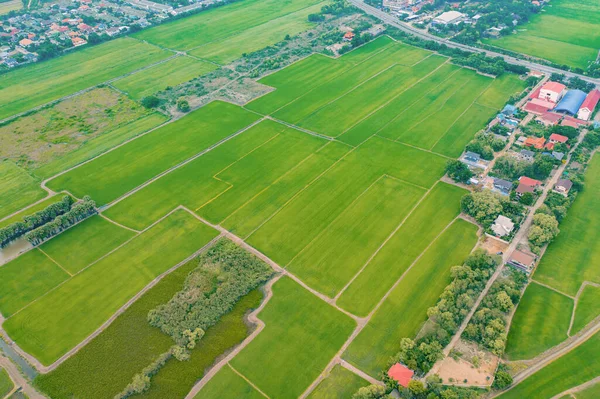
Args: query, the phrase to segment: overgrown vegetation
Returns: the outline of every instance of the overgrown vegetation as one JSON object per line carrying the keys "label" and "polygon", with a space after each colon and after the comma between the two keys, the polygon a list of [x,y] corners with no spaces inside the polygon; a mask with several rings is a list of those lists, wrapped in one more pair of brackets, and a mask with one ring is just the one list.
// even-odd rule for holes
{"label": "overgrown vegetation", "polygon": [[498,216],[502,214],[516,222],[521,218],[525,210],[522,205],[511,201],[507,198],[488,190],[469,193],[464,196],[461,201],[461,211],[474,218],[485,228],[488,229]]}

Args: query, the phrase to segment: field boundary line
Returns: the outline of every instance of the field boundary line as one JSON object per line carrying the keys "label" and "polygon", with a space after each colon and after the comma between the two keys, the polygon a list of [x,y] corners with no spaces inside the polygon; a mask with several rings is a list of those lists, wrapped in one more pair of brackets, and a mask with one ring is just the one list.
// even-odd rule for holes
{"label": "field boundary line", "polygon": [[191,157],[184,160],[162,172],[112,201],[106,204],[101,207],[102,212],[108,209],[131,196],[154,182],[176,170],[186,165],[209,152],[257,125],[265,119],[263,118],[256,121],[245,127],[222,139],[196,154]]}
{"label": "field boundary line", "polygon": [[[376,133],[370,137],[377,137],[391,142],[397,144],[412,148],[418,150],[429,153],[433,155],[438,156],[444,158],[448,160],[455,160],[455,158],[450,157],[446,155],[436,152],[432,151],[433,150],[423,148],[404,142],[385,137],[380,135]],[[437,180],[441,180],[441,178]]]}
{"label": "field boundary line", "polygon": [[[307,134],[330,141],[337,141],[335,138],[306,129],[294,124],[278,119],[268,115],[267,114],[264,118],[269,119],[286,126],[288,127]],[[342,143],[348,146],[350,146],[350,145],[346,143]]]}
{"label": "field boundary line", "polygon": [[579,289],[574,299],[574,305],[568,330],[567,331],[567,336],[571,338],[571,333],[573,325],[575,320],[577,307],[579,302],[580,297],[582,294],[584,290],[588,285],[596,288],[600,288],[600,284],[585,280],[582,284]]}
{"label": "field boundary line", "polygon": [[243,379],[258,392],[263,396],[268,399],[270,399],[270,397],[259,388],[251,381],[245,376],[237,370],[229,363],[228,364],[228,365],[232,371],[242,378]]}
{"label": "field boundary line", "polygon": [[574,387],[568,389],[556,395],[549,399],[559,399],[565,397],[563,396],[569,395],[573,398],[577,398],[573,394],[584,390],[597,384],[600,384],[600,376],[598,376],[584,383]]}
{"label": "field boundary line", "polygon": [[[440,69],[440,68],[448,63],[448,59],[436,68],[403,90],[381,105],[353,124],[337,136],[336,138],[341,136],[349,131],[378,112],[385,107],[395,100],[407,91],[431,76],[434,73]],[[417,63],[417,64],[421,62],[425,59],[430,57],[427,57],[422,60]]]}
{"label": "field boundary line", "polygon": [[119,227],[133,232],[140,235],[141,231],[128,227],[117,222],[109,218],[103,214],[102,213],[98,213],[98,215],[110,223]]}
{"label": "field boundary line", "polygon": [[71,277],[73,277],[73,274],[67,270],[54,259],[44,251],[38,246],[39,247],[33,247],[36,248],[52,262],[58,266],[58,267],[64,271]]}
{"label": "field boundary line", "polygon": [[407,214],[400,222],[396,227],[386,238],[381,244],[371,255],[362,267],[342,289],[334,298],[335,301],[337,301],[349,287],[358,277],[377,255],[383,248],[393,237],[396,234],[418,207],[437,185],[437,181],[430,189],[425,192],[422,196],[415,204]]}
{"label": "field boundary line", "polygon": [[531,281],[532,282],[536,284],[551,290],[557,293],[569,298],[573,300],[576,298],[559,290],[551,286],[544,283],[542,283],[532,278]]}
{"label": "field boundary line", "polygon": [[283,277],[283,274],[277,274],[265,284],[263,290],[266,295],[259,306],[248,315],[247,320],[251,323],[255,324],[256,328],[239,344],[230,352],[218,362],[212,366],[196,384],[192,388],[185,398],[186,399],[193,399],[210,380],[225,366],[236,356],[260,334],[266,325],[258,316],[270,301],[273,296],[272,286]]}
{"label": "field boundary line", "polygon": [[[124,304],[114,313],[99,327],[82,341],[75,346],[54,362],[48,366],[44,366],[39,360],[25,351],[15,342],[9,339],[8,343],[18,354],[24,358],[38,370],[41,374],[46,374],[54,370],[103,332],[107,327],[111,325],[113,321],[123,313],[142,296],[159,282],[166,276],[176,270],[183,265],[188,262],[214,244],[218,239],[222,237],[222,233],[217,236],[186,258],[157,276]],[[0,323],[0,334],[8,338],[9,336]],[[176,208],[174,212],[181,208]]]}

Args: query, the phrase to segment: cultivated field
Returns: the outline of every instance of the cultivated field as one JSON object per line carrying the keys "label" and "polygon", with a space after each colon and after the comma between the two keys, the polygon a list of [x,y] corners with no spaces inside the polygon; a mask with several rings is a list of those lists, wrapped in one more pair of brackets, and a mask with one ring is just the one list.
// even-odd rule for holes
{"label": "cultivated field", "polygon": [[322,381],[308,397],[310,399],[341,399],[350,397],[361,387],[369,385],[369,383],[350,371],[339,365],[336,365],[326,379]]}
{"label": "cultivated field", "polygon": [[4,323],[4,328],[22,348],[36,357],[45,365],[51,364],[79,343],[95,330],[133,296],[156,277],[193,253],[216,236],[216,232],[200,222],[185,211],[177,211],[148,230],[134,238],[125,245],[73,276],[63,284],[41,296],[36,296],[37,301],[31,303]]}
{"label": "cultivated field", "polygon": [[173,54],[155,46],[130,38],[122,38],[96,46],[89,47],[71,54],[56,58],[3,74],[0,78],[0,119],[14,115],[93,86],[108,80],[136,70],[147,65],[167,58]]}
{"label": "cultivated field", "polygon": [[125,92],[133,98],[138,100],[162,90],[170,86],[175,86],[193,79],[205,74],[217,68],[216,65],[198,60],[190,57],[178,57],[163,63],[149,68],[143,71],[135,73],[114,82],[113,86],[120,90]]}
{"label": "cultivated field", "polygon": [[10,217],[3,220],[0,224],[0,228],[6,227],[8,225],[18,221],[22,221],[24,216],[32,214],[45,208],[50,205],[58,202],[62,200],[63,196],[58,194],[49,197],[43,201],[40,202],[35,205],[25,209],[17,213]]}
{"label": "cultivated field", "polygon": [[596,0],[556,0],[544,6],[544,11],[532,17],[530,22],[520,27],[518,33],[495,40],[489,39],[484,40],[486,43],[530,55],[549,60],[556,63],[585,69],[591,61],[596,60],[600,46],[600,6]]}
{"label": "cultivated field", "polygon": [[10,161],[0,161],[0,219],[5,218],[24,207],[44,198],[47,194],[40,186],[38,181],[28,174],[27,172]]}
{"label": "cultivated field", "polygon": [[221,369],[195,397],[194,399],[222,399],[225,392],[235,398],[254,399],[264,399],[264,396],[260,393],[242,377],[235,372],[229,365]]}
{"label": "cultivated field", "polygon": [[590,285],[584,286],[584,288],[578,300],[577,307],[573,324],[571,334],[575,334],[593,320],[600,315],[600,309],[598,305],[600,302],[600,288]]}
{"label": "cultivated field", "polygon": [[12,391],[14,387],[14,385],[9,376],[6,370],[0,367],[0,397],[5,397],[8,393]]}
{"label": "cultivated field", "polygon": [[551,398],[570,388],[577,386],[597,377],[600,373],[600,332],[596,334],[579,346],[551,363],[522,382],[506,393],[499,396],[500,399],[540,398]]}

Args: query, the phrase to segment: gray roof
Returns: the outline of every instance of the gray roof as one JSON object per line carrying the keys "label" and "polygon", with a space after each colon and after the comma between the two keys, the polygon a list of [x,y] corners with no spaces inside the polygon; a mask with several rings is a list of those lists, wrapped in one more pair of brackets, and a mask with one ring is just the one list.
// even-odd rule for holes
{"label": "gray roof", "polygon": [[509,190],[512,188],[512,182],[508,181],[498,178],[494,178],[494,186],[498,186]]}
{"label": "gray roof", "polygon": [[556,186],[557,187],[563,187],[567,190],[569,190],[571,189],[573,185],[572,181],[565,179],[561,179],[557,181]]}
{"label": "gray roof", "polygon": [[477,159],[480,159],[480,155],[479,154],[472,152],[468,151],[465,153],[465,157]]}
{"label": "gray roof", "polygon": [[561,152],[559,152],[553,151],[552,154],[553,157],[558,160],[562,160],[564,158],[565,154]]}
{"label": "gray roof", "polygon": [[520,151],[521,155],[528,157],[534,157],[535,155],[536,154],[532,151],[523,149],[523,150]]}

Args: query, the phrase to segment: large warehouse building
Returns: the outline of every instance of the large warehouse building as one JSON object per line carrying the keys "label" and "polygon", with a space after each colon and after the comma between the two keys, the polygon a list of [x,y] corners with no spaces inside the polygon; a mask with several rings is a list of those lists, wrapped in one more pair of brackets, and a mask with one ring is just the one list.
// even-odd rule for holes
{"label": "large warehouse building", "polygon": [[585,100],[582,104],[578,112],[577,117],[582,120],[586,121],[590,120],[595,108],[600,100],[600,91],[596,89],[590,92],[587,96]]}
{"label": "large warehouse building", "polygon": [[573,116],[577,114],[581,106],[586,98],[586,93],[580,90],[568,90],[564,96],[555,108],[554,111],[558,112],[567,113]]}

